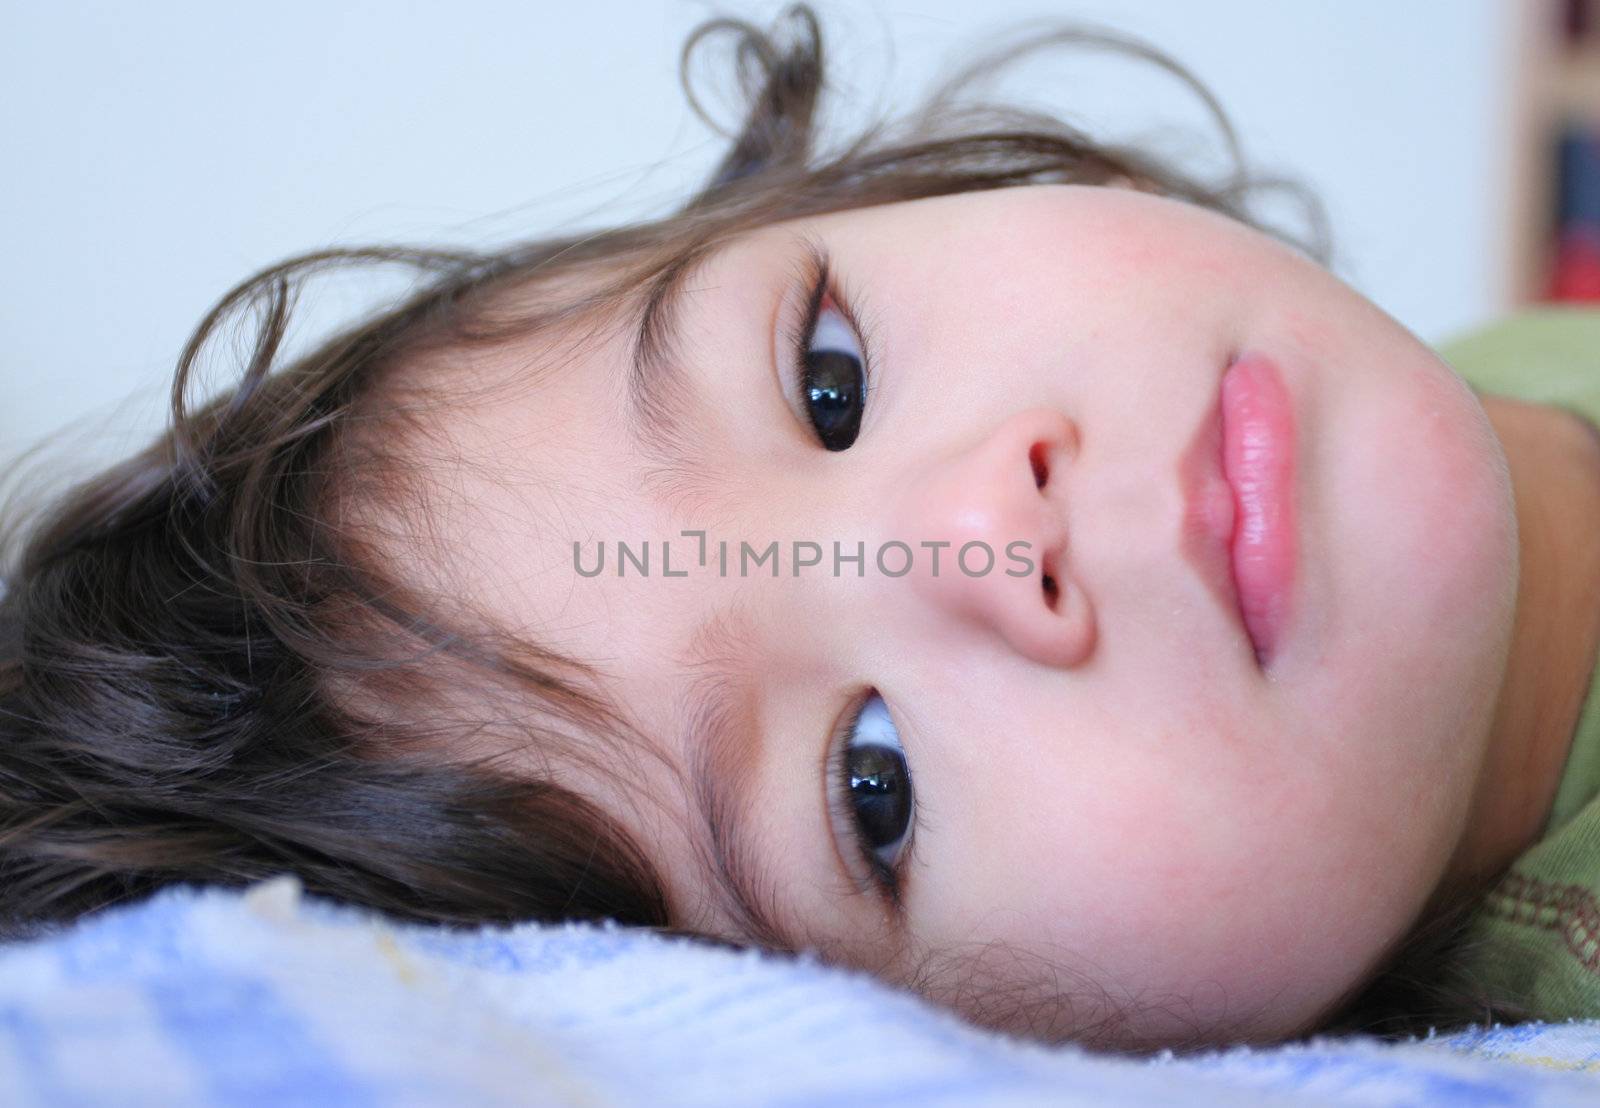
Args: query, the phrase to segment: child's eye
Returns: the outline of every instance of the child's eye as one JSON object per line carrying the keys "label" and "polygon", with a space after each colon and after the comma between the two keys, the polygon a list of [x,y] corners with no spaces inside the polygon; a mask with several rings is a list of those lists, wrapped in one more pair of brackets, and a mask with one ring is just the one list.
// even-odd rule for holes
{"label": "child's eye", "polygon": [[826,258],[819,255],[812,259],[814,268],[806,319],[795,338],[794,365],[798,397],[822,445],[829,451],[843,451],[852,446],[857,437],[865,407],[869,381],[868,358],[848,312],[829,290],[829,276]]}
{"label": "child's eye", "polygon": [[914,795],[908,763],[896,728],[881,697],[873,691],[848,721],[830,759],[835,826],[848,827],[864,860],[876,880],[892,898],[898,899],[899,873],[913,823]]}
{"label": "child's eye", "polygon": [[857,437],[864,407],[866,384],[865,362],[859,343],[850,326],[829,298],[825,296],[802,356],[801,397],[822,443],[830,452],[849,449]]}

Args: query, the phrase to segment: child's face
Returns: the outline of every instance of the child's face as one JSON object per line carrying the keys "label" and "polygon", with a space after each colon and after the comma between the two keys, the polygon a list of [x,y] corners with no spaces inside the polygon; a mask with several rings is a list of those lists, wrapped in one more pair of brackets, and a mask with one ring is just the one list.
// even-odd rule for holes
{"label": "child's face", "polygon": [[[1107,1017],[1098,997],[1131,1011],[1121,1037],[1289,1033],[1339,996],[1414,919],[1460,838],[1508,645],[1517,575],[1514,512],[1502,452],[1472,391],[1408,331],[1317,266],[1244,226],[1177,201],[1102,187],[1036,187],[889,205],[771,227],[733,242],[685,283],[675,361],[691,392],[673,409],[683,472],[672,476],[634,433],[628,326],[555,350],[547,340],[499,352],[482,371],[526,387],[451,412],[436,514],[457,545],[456,583],[533,640],[594,664],[662,758],[638,755],[613,778],[573,767],[565,776],[609,807],[656,855],[684,924],[736,936],[748,926],[724,891],[728,869],[746,869],[782,937],[903,980],[930,951],[975,969],[966,998],[1020,996],[1043,979],[1082,1001],[1053,1031]],[[1180,461],[1217,408],[1221,375],[1241,349],[1270,357],[1287,385],[1294,414],[1298,549],[1292,616],[1267,668],[1186,553]],[[846,451],[825,451],[793,385],[791,341],[804,319],[807,241],[825,249],[842,297],[862,320],[872,375],[858,436]],[[878,695],[851,744],[901,744],[914,798],[898,909],[877,888],[856,842],[852,810],[868,811],[883,859],[896,856],[899,801],[846,790],[827,770],[833,735],[871,689]],[[987,576],[960,573],[954,555],[966,541],[988,542],[998,560]],[[694,782],[703,771],[724,807],[720,842],[709,834]],[[650,573],[617,575],[617,544],[649,541]],[[813,349],[850,347],[846,321],[826,310]],[[914,555],[904,577],[880,571],[875,552],[898,540]],[[776,539],[782,563],[738,568],[741,541],[758,553]],[[1032,575],[1007,576],[1010,542],[1029,542]],[[793,572],[793,542],[820,545],[822,562]],[[898,766],[883,752],[858,756],[857,769]],[[833,543],[867,558],[833,570]],[[947,541],[936,578],[925,542]],[[1054,566],[1055,598],[1042,585],[1039,562]],[[883,564],[898,573],[907,555],[891,546]]]}

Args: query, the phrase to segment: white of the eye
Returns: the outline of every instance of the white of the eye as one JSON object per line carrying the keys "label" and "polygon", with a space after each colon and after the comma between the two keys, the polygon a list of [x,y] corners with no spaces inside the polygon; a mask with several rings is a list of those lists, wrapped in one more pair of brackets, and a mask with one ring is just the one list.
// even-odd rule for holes
{"label": "white of the eye", "polygon": [[874,694],[865,703],[858,717],[853,736],[853,745],[879,745],[903,751],[898,733],[882,698]]}
{"label": "white of the eye", "polygon": [[826,308],[819,313],[809,347],[812,352],[836,352],[848,354],[858,359],[863,357],[858,341],[850,325],[836,309]]}

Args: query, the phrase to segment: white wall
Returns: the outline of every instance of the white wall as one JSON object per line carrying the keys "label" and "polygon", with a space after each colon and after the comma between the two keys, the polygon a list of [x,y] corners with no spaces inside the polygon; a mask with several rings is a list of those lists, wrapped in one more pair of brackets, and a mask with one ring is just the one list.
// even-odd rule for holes
{"label": "white wall", "polygon": [[[0,43],[0,375],[0,470],[25,447],[80,416],[69,455],[80,468],[124,452],[157,429],[175,355],[208,305],[236,280],[286,254],[338,241],[397,240],[477,244],[661,210],[711,164],[720,147],[691,116],[676,87],[677,49],[688,29],[716,9],[768,19],[779,5],[732,0],[713,7],[683,0],[559,4],[537,0],[459,0],[446,4],[277,0],[270,4],[72,2],[9,5]],[[1426,339],[1436,340],[1497,311],[1503,188],[1501,114],[1510,82],[1504,6],[1489,0],[1141,0],[846,2],[819,2],[851,112],[898,103],[986,32],[1037,17],[1084,18],[1143,35],[1190,67],[1223,100],[1257,165],[1299,173],[1327,200],[1340,261],[1335,270]],[[1172,79],[1149,67],[1066,58],[1031,64],[1006,87],[1029,102],[1053,106],[1096,133],[1128,134],[1174,124],[1206,137],[1199,108]]]}

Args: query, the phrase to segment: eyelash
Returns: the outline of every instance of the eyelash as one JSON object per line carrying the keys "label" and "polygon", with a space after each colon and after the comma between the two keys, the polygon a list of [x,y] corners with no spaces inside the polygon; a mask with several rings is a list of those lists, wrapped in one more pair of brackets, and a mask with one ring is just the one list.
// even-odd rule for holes
{"label": "eyelash", "polygon": [[806,292],[798,325],[787,329],[789,352],[788,389],[807,427],[810,421],[804,418],[805,404],[806,355],[815,335],[824,304],[831,305],[845,321],[859,344],[862,367],[862,390],[860,404],[864,424],[873,392],[874,364],[868,330],[862,323],[862,315],[853,305],[859,304],[859,297],[853,292],[847,295],[833,271],[829,254],[820,244],[808,242],[796,283]]}
{"label": "eyelash", "polygon": [[856,731],[864,708],[875,690],[867,689],[859,698],[850,711],[846,713],[830,737],[826,763],[827,801],[831,822],[836,835],[842,828],[856,848],[856,853],[870,874],[873,882],[898,911],[901,904],[902,879],[901,874],[912,853],[917,816],[913,817],[896,867],[891,867],[875,855],[864,843],[846,785],[850,739]]}

